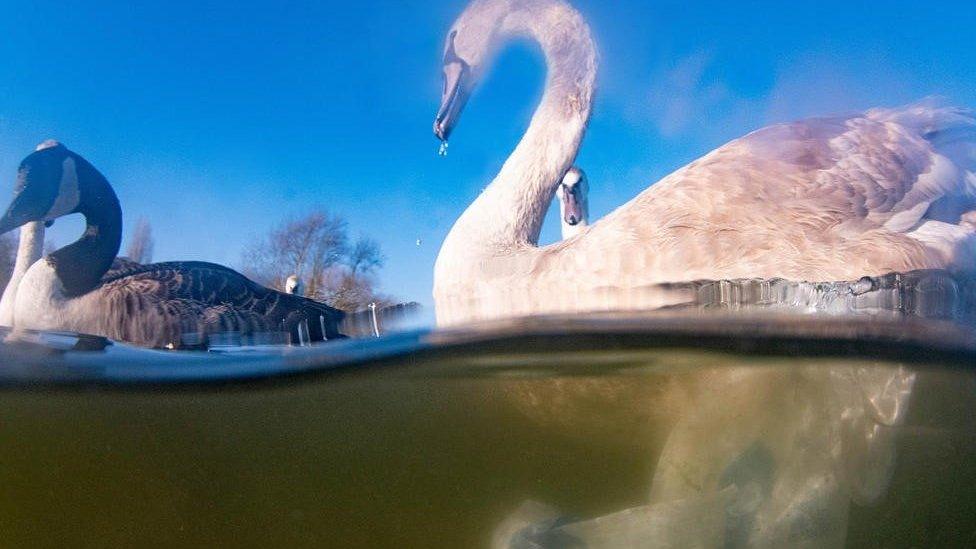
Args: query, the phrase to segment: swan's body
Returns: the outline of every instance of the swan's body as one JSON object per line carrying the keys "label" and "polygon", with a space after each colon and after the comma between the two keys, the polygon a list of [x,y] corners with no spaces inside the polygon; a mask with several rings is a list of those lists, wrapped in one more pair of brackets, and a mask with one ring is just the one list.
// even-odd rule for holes
{"label": "swan's body", "polygon": [[84,214],[88,228],[80,240],[32,263],[14,287],[13,326],[18,328],[79,331],[154,347],[179,347],[204,344],[209,333],[229,331],[246,333],[291,330],[301,321],[307,321],[312,340],[340,337],[337,328],[342,312],[304,298],[268,289],[225,267],[205,262],[171,262],[146,265],[116,257],[121,239],[121,209],[109,182],[81,157],[57,143],[48,144],[27,158],[20,167],[18,188],[13,204],[0,222],[1,233],[21,224],[49,220],[75,212]]}
{"label": "swan's body", "polygon": [[[539,42],[549,66],[546,91],[526,133],[495,179],[458,220],[443,243],[435,268],[434,295],[440,324],[515,314],[662,305],[668,301],[644,290],[666,282],[745,277],[781,277],[800,280],[840,280],[920,268],[976,270],[976,121],[969,111],[923,104],[844,117],[815,119],[768,127],[731,142],[664,178],[575,238],[542,248],[537,247],[540,225],[558,179],[573,162],[588,121],[596,74],[595,51],[589,31],[579,13],[561,0],[475,0],[453,26],[445,52],[445,94],[434,132],[445,140],[456,123],[465,100],[493,50],[514,35],[527,35]],[[574,272],[571,281],[560,274]]]}
{"label": "swan's body", "polygon": [[559,203],[561,236],[565,240],[573,237],[580,233],[589,223],[588,194],[588,182],[584,172],[578,168],[574,167],[569,169],[555,190],[556,199]]}

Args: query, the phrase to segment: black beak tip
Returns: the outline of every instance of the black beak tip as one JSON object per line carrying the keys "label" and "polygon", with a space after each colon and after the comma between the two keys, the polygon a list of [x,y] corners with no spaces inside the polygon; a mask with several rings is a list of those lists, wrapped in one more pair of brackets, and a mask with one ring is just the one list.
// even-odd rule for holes
{"label": "black beak tip", "polygon": [[578,219],[574,216],[570,216],[567,220],[567,222],[570,226],[574,226],[578,223]]}
{"label": "black beak tip", "polygon": [[437,139],[443,142],[447,140],[449,135],[449,129],[445,125],[442,119],[438,118],[433,125],[433,132]]}

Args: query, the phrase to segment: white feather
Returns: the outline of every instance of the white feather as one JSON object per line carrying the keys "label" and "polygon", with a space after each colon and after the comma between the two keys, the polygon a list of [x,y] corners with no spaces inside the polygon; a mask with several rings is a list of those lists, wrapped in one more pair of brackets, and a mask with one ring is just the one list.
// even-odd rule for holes
{"label": "white feather", "polygon": [[524,136],[491,184],[458,219],[442,246],[435,268],[434,294],[439,324],[544,312],[646,308],[667,304],[682,298],[647,291],[663,283],[702,279],[758,277],[804,280],[855,280],[863,276],[923,268],[976,270],[971,245],[973,238],[972,210],[976,210],[976,123],[971,112],[925,102],[897,109],[878,109],[856,116],[810,120],[768,127],[726,144],[664,178],[573,239],[542,248],[536,246],[542,219],[553,195],[553,185],[574,160],[589,118],[596,72],[595,47],[581,15],[561,0],[507,3],[484,0],[476,3],[455,23],[459,40],[469,30],[493,27],[484,17],[503,17],[505,31],[495,37],[501,41],[513,34],[528,34],[540,43],[549,67],[545,94]]}

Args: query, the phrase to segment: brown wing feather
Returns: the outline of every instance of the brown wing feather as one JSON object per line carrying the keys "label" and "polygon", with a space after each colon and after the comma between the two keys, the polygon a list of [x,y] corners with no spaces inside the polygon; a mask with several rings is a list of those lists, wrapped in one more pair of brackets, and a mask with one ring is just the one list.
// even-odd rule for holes
{"label": "brown wing feather", "polygon": [[118,260],[103,278],[103,283],[95,292],[98,296],[99,308],[105,313],[99,323],[104,335],[126,341],[156,347],[181,347],[205,343],[208,335],[219,332],[238,332],[245,335],[257,332],[296,332],[298,323],[306,320],[310,339],[315,340],[342,338],[337,327],[344,314],[340,311],[309,299],[280,292],[259,285],[233,270],[219,265],[202,262],[172,262],[143,265],[125,260]]}

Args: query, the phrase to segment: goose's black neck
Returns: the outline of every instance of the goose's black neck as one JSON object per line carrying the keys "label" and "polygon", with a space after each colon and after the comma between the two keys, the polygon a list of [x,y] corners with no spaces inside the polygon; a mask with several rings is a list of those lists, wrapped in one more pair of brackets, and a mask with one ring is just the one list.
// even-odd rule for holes
{"label": "goose's black neck", "polygon": [[86,230],[79,240],[50,254],[48,258],[63,286],[66,297],[75,297],[90,291],[99,285],[102,277],[109,269],[120,248],[122,231],[121,209],[117,196],[106,178],[85,160],[77,156],[75,158],[79,189],[79,203],[75,211],[82,214],[86,221]]}

